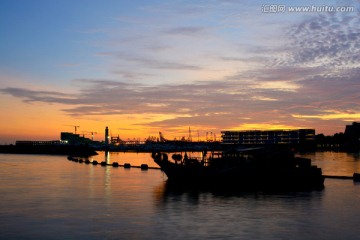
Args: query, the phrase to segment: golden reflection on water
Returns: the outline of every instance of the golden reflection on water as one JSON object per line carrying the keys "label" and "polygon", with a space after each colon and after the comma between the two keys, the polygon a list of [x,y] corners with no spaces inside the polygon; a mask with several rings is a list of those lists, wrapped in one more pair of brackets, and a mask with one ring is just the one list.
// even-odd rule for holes
{"label": "golden reflection on water", "polygon": [[312,159],[312,164],[317,166],[321,168],[324,175],[345,176],[352,176],[354,172],[360,172],[360,158],[359,153],[334,152],[315,152],[313,153],[301,154],[300,156]]}
{"label": "golden reflection on water", "polygon": [[[210,236],[214,239],[354,239],[360,235],[357,218],[360,214],[360,208],[355,203],[360,197],[360,188],[350,180],[326,179],[324,191],[286,194],[251,193],[224,193],[204,191],[193,191],[169,188],[166,184],[166,176],[158,170],[143,171],[137,168],[125,169],[121,167],[102,166],[69,161],[63,156],[19,155],[0,155],[0,238],[6,239],[174,239],[205,239]],[[323,168],[324,174],[349,175],[359,168],[359,157],[352,154],[327,152],[321,153],[307,154],[315,164]],[[121,164],[128,162],[133,166],[153,162],[149,153],[101,153],[93,158],[100,162],[106,160],[110,162],[117,161]]]}
{"label": "golden reflection on water", "polygon": [[151,157],[151,153],[145,153],[123,152],[115,152],[99,151],[97,156],[93,156],[91,160],[96,160],[99,162],[106,161],[108,165],[109,164],[116,162],[122,165],[126,163],[130,163],[133,166],[141,166],[141,164],[146,164],[150,167],[158,167],[158,166],[153,160]]}

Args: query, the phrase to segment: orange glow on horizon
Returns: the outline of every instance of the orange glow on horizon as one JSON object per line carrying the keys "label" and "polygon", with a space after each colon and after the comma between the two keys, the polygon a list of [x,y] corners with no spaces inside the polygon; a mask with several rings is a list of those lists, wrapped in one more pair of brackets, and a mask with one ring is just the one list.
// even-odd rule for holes
{"label": "orange glow on horizon", "polygon": [[[74,133],[74,125],[79,126],[77,133],[88,138],[92,138],[91,132],[97,132],[93,135],[93,139],[99,141],[104,141],[105,127],[108,126],[110,131],[110,135],[114,137],[118,136],[124,140],[131,139],[144,140],[150,136],[157,138],[159,137],[159,131],[163,133],[164,137],[170,140],[179,139],[183,138],[188,139],[190,126],[192,141],[205,141],[209,137],[220,141],[221,135],[221,131],[230,130],[264,130],[310,128],[315,128],[317,133],[332,134],[336,132],[344,131],[345,125],[340,126],[335,130],[331,124],[327,125],[323,124],[318,126],[309,123],[302,125],[290,125],[275,123],[243,123],[234,127],[226,128],[222,127],[220,122],[219,126],[199,125],[193,125],[186,123],[182,126],[177,126],[163,125],[162,121],[175,119],[179,117],[192,117],[185,114],[153,114],[147,113],[141,114],[88,116],[74,117],[65,114],[60,110],[69,107],[67,105],[38,103],[24,103],[21,99],[17,99],[10,96],[2,95],[0,100],[4,103],[0,107],[0,116],[1,120],[0,129],[1,133],[0,138],[0,144],[6,144],[15,143],[16,140],[60,140],[60,132],[70,132]],[[292,116],[305,120],[309,118],[330,119],[354,120],[360,118],[360,114],[350,114],[329,112],[327,115],[313,116]],[[251,117],[249,119],[243,121],[251,121]]]}

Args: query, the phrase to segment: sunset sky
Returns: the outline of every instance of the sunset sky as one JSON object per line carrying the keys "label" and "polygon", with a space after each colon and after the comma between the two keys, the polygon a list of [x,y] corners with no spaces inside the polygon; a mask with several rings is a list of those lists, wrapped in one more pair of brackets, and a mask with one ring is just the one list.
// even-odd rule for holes
{"label": "sunset sky", "polygon": [[[74,132],[74,126],[80,126],[77,133],[97,132],[94,139],[103,140],[105,126],[109,127],[112,135],[122,138],[145,138],[150,135],[157,136],[160,130],[169,139],[187,136],[190,126],[193,136],[205,137],[206,132],[216,133],[219,138],[221,130],[233,130],[295,128],[315,128],[317,134],[322,133],[329,135],[344,131],[345,125],[360,119],[360,1],[291,1],[181,0],[168,1],[164,0],[60,0],[0,0],[0,144],[13,143],[17,140],[55,140],[60,138],[60,131]],[[291,12],[293,6],[324,7],[310,12]],[[349,6],[354,10],[325,11],[328,6],[335,8]]]}

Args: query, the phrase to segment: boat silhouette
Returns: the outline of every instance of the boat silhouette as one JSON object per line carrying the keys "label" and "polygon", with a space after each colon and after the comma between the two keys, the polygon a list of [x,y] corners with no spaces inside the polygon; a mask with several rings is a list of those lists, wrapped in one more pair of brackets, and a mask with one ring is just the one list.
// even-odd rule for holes
{"label": "boat silhouette", "polygon": [[311,165],[311,159],[296,157],[292,151],[276,148],[246,148],[227,151],[215,152],[210,152],[204,151],[201,157],[188,157],[187,153],[184,154],[174,153],[170,159],[167,152],[153,152],[151,156],[168,178],[168,183],[202,187],[226,188],[235,189],[270,189],[295,190],[319,190],[324,188],[324,179],[321,168]]}

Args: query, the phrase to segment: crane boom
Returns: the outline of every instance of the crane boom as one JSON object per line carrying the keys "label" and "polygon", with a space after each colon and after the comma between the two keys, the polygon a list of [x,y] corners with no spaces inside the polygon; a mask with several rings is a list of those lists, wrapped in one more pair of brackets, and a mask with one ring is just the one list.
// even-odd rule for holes
{"label": "crane boom", "polygon": [[81,127],[80,126],[74,125],[65,125],[68,126],[74,127],[75,133],[76,135],[77,133],[77,129]]}

